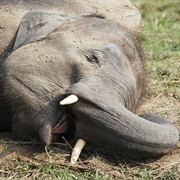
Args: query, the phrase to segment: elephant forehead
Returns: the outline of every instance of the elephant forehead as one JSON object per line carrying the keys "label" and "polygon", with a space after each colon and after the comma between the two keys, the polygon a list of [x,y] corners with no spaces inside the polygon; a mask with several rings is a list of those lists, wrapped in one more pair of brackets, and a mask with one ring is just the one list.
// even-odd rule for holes
{"label": "elephant forehead", "polygon": [[89,48],[95,48],[96,46],[97,45],[110,42],[117,43],[119,42],[124,44],[124,42],[130,40],[130,37],[126,31],[122,28],[110,21],[96,17],[80,17],[82,18],[77,18],[68,20],[66,21],[53,31],[48,37],[49,39],[57,41],[57,43],[61,42],[62,43],[63,41],[63,45],[68,44],[68,48],[71,43],[73,47],[74,46],[81,47],[81,44],[85,49],[85,47],[94,46]]}

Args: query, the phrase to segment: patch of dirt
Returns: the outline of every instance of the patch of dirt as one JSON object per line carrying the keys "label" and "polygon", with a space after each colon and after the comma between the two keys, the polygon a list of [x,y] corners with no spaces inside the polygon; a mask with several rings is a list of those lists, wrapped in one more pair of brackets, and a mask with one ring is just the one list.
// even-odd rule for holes
{"label": "patch of dirt", "polygon": [[[180,100],[179,98],[169,97],[164,96],[160,94],[159,96],[155,97],[149,97],[143,105],[141,110],[139,113],[147,112],[151,112],[150,111],[160,115],[172,122],[178,129],[180,133]],[[154,162],[149,163],[148,165],[152,167],[155,166],[164,167],[168,166],[175,165],[179,166],[179,171],[180,169],[180,141],[179,141],[175,148],[174,147],[173,151],[168,154],[163,156],[159,159]]]}

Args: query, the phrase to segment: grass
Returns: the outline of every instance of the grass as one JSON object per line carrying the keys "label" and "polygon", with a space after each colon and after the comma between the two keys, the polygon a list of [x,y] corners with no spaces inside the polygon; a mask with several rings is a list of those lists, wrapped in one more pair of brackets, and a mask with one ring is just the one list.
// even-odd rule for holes
{"label": "grass", "polygon": [[91,179],[96,180],[122,179],[146,180],[153,179],[178,180],[180,173],[178,168],[180,168],[178,165],[177,160],[172,163],[165,166],[159,165],[158,163],[155,165],[151,165],[134,161],[130,161],[119,159],[117,164],[117,159],[114,156],[114,160],[116,159],[116,164],[115,161],[110,163],[105,160],[107,158],[100,155],[92,156],[88,158],[88,161],[83,159],[83,164],[79,163],[74,167],[69,167],[67,164],[63,166],[63,163],[56,161],[53,159],[59,160],[54,156],[59,152],[53,152],[53,148],[49,148],[49,151],[51,151],[50,156],[53,160],[48,162],[47,158],[45,153],[43,161],[33,161],[35,160],[29,161],[24,159],[20,156],[10,159],[1,165],[0,175],[1,179],[6,179],[7,177],[10,179],[52,179],[73,180],[77,179],[82,180],[86,179],[91,180]]}
{"label": "grass", "polygon": [[166,0],[165,1],[159,0],[140,1],[136,0],[135,3],[137,3],[142,14],[142,26],[141,41],[146,51],[147,60],[147,64],[150,74],[151,80],[153,87],[151,92],[156,95],[160,93],[170,96],[175,96],[176,98],[180,98],[180,90],[179,92],[180,84],[180,41],[180,15],[179,17],[180,10],[179,5],[180,7],[180,1]]}
{"label": "grass", "polygon": [[[149,85],[147,99],[140,112],[149,111],[153,111],[163,115],[176,125],[180,129],[179,115],[180,109],[179,105],[180,95],[180,14],[180,1],[176,0],[133,0],[133,1],[141,12],[142,16],[142,22],[140,32],[140,39],[145,50],[149,80]],[[33,158],[26,158],[17,153],[0,164],[0,179],[44,179],[81,180],[88,179],[99,180],[114,179],[151,180],[178,180],[180,176],[180,145],[179,143],[173,152],[159,159],[150,159],[139,162],[124,159],[120,157],[107,157],[106,155],[98,154],[94,154],[82,153],[81,160],[76,166],[72,167],[68,166],[67,159],[69,158],[70,150],[59,153],[59,150],[54,147],[49,147],[46,152],[41,153],[42,158],[35,154],[33,154]]]}

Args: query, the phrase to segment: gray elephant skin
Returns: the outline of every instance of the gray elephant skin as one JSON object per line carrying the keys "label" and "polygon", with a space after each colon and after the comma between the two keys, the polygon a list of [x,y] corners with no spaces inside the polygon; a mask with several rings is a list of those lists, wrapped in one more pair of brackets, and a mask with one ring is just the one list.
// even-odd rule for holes
{"label": "gray elephant skin", "polygon": [[[136,32],[137,26],[127,27],[124,21],[113,20],[111,16],[100,11],[100,13],[93,13],[93,6],[87,5],[88,1],[74,1],[72,5],[67,1],[48,1],[42,0],[38,2],[32,0],[16,1],[0,0],[1,11],[2,10],[11,8],[11,12],[5,18],[11,17],[14,13],[20,12],[14,16],[15,21],[4,19],[3,27],[10,29],[1,34],[1,49],[2,51],[0,65],[0,131],[6,131],[11,129],[17,138],[34,137],[40,138],[45,145],[49,145],[53,141],[57,141],[63,136],[68,138],[83,139],[89,144],[94,145],[111,152],[134,157],[144,157],[161,155],[170,152],[178,141],[179,137],[178,131],[174,125],[161,117],[152,113],[146,113],[139,116],[134,114],[143,95],[146,87],[146,78],[142,61],[142,51],[136,37]],[[70,95],[76,95],[79,100],[75,103],[63,106],[58,103],[62,100]],[[17,23],[20,18],[21,22]]]}

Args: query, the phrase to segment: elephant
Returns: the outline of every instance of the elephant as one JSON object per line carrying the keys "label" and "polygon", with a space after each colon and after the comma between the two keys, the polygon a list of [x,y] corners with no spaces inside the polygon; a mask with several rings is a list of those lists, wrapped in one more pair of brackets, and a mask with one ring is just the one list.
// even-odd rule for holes
{"label": "elephant", "polygon": [[[40,139],[44,145],[49,145],[54,141],[58,141],[63,134],[70,139],[75,138],[77,142],[72,153],[71,164],[75,163],[82,149],[86,143],[97,146],[109,152],[120,154],[130,157],[146,157],[159,156],[168,153],[175,146],[179,139],[179,133],[176,127],[171,123],[165,119],[151,112],[140,115],[135,114],[137,109],[146,90],[146,74],[144,66],[142,49],[137,37],[137,30],[141,19],[139,11],[128,1],[108,1],[103,4],[101,0],[89,2],[85,0],[70,2],[66,0],[42,0],[38,1],[28,0],[21,1],[15,0],[11,1],[7,0],[0,0],[1,10],[10,9],[12,14],[4,14],[4,27],[0,37],[2,41],[0,47],[2,52],[0,63],[0,115],[1,131],[12,129],[15,136],[20,139],[23,138],[36,137]],[[15,14],[14,19],[8,19]],[[114,7],[120,7],[114,11]]]}

